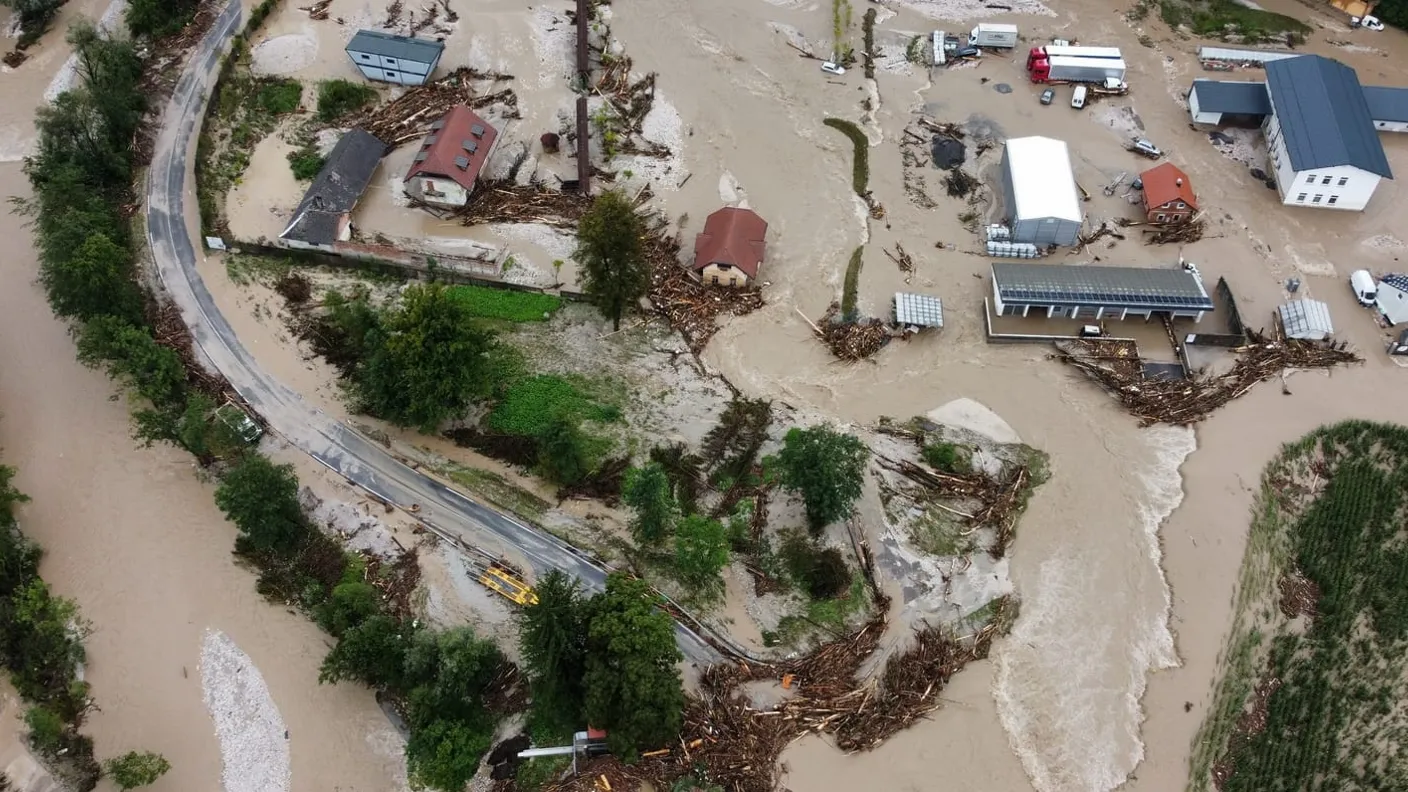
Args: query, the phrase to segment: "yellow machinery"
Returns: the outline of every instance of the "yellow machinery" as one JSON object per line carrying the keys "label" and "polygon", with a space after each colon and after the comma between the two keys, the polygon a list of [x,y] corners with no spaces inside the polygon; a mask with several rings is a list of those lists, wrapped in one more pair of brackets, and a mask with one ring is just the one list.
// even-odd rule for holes
{"label": "yellow machinery", "polygon": [[486,564],[469,564],[478,575],[478,581],[487,588],[522,606],[538,604],[538,596],[524,580],[522,573],[511,564],[500,559]]}

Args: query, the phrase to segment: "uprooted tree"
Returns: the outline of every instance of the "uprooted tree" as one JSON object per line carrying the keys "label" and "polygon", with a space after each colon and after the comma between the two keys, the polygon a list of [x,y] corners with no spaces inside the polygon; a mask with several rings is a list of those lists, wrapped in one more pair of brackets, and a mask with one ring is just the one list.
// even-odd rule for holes
{"label": "uprooted tree", "polygon": [[629,308],[637,304],[649,289],[651,269],[642,244],[643,224],[630,200],[621,191],[608,191],[597,197],[580,221],[578,229],[578,243],[574,256],[580,267],[579,280],[584,292],[589,295],[604,317],[613,320],[613,330],[619,330],[622,315]]}

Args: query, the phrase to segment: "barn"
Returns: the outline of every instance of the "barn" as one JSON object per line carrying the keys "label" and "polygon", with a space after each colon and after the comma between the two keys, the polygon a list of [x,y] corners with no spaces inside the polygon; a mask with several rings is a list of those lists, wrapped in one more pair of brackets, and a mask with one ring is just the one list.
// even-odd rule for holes
{"label": "barn", "polygon": [[1011,241],[1041,245],[1075,245],[1083,223],[1083,216],[1066,142],[1051,138],[1035,136],[1007,140],[1002,161],[1002,173],[1007,221],[1012,230]]}

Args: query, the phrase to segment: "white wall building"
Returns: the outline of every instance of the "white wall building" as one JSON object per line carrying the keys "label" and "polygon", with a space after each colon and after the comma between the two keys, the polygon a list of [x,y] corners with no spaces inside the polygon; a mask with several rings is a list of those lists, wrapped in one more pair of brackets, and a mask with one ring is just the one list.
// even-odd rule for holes
{"label": "white wall building", "polygon": [[1005,145],[1002,163],[1002,173],[1006,217],[1012,229],[1011,241],[1041,245],[1075,245],[1083,222],[1083,214],[1071,166],[1068,148],[1064,141],[1040,136],[1008,139]]}
{"label": "white wall building", "polygon": [[1408,276],[1396,274],[1391,274],[1383,277],[1379,282],[1376,290],[1377,294],[1376,305],[1392,326],[1408,322]]}
{"label": "white wall building", "polygon": [[399,36],[378,31],[360,30],[350,40],[345,50],[362,75],[368,79],[404,85],[418,86],[424,84],[434,71],[444,51],[444,43],[411,37]]}

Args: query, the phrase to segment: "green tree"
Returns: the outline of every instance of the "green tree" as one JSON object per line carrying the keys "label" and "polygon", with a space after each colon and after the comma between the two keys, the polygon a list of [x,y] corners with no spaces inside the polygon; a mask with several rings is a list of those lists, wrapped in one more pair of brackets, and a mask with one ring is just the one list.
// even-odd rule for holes
{"label": "green tree", "polygon": [[478,326],[466,306],[450,297],[442,285],[432,284],[407,288],[400,305],[382,314],[378,327],[369,329],[366,344],[371,353],[355,372],[355,391],[364,410],[403,426],[413,426],[428,433],[448,419],[462,414],[474,397],[488,392],[489,352],[494,343],[492,334]]}
{"label": "green tree", "polygon": [[147,36],[159,38],[179,32],[184,26],[190,22],[199,4],[198,0],[129,0],[125,15],[128,30],[134,37]]}
{"label": "green tree", "polygon": [[[132,41],[106,35],[85,19],[70,26],[67,37],[76,57],[76,68],[85,97],[102,120],[101,134],[109,153],[123,156],[118,162],[127,162],[134,135],[140,125],[146,106],[146,96],[139,88],[143,73],[143,63]],[[165,6],[188,3],[192,0],[160,0]]]}
{"label": "green tree", "polygon": [[582,681],[585,670],[585,653],[587,622],[586,603],[576,582],[555,568],[540,579],[534,589],[539,601],[522,609],[519,621],[519,641],[525,669],[529,681],[533,705],[532,718],[552,733],[569,734],[581,728],[583,702]]}
{"label": "green tree", "polygon": [[28,708],[25,713],[25,719],[29,732],[29,738],[32,745],[43,754],[52,756],[62,748],[66,728],[62,717],[54,711],[43,706],[36,705]]}
{"label": "green tree", "polygon": [[184,405],[186,371],[177,352],[157,343],[149,331],[112,316],[99,316],[80,326],[77,336],[78,360],[91,367],[106,363],[108,374],[161,410]]}
{"label": "green tree", "polygon": [[49,27],[65,0],[0,0],[0,5],[11,7],[19,21],[22,31],[21,42],[27,46],[37,41]]}
{"label": "green tree", "polygon": [[437,631],[421,631],[414,634],[405,655],[406,684],[410,687],[408,701],[413,725],[422,725],[438,719],[454,719],[466,722],[487,722],[482,703],[484,691],[503,666],[505,659],[492,642],[478,638],[469,627],[461,627]]}
{"label": "green tree", "polygon": [[111,315],[134,323],[141,320],[141,296],[132,279],[132,260],[127,250],[115,243],[102,233],[95,233],[88,236],[66,261],[59,263],[46,258],[40,265],[40,281],[46,291],[51,307],[58,317],[86,320],[103,315]]}
{"label": "green tree", "polygon": [[377,91],[367,84],[341,79],[332,79],[320,83],[318,93],[318,115],[320,120],[327,122],[335,121],[343,116],[360,109],[375,101],[377,97]]}
{"label": "green tree", "polygon": [[811,531],[818,532],[828,524],[848,516],[862,492],[865,467],[870,450],[854,436],[837,431],[823,424],[806,429],[793,428],[786,434],[779,458],[782,485],[802,496]]}
{"label": "green tree", "polygon": [[378,592],[372,585],[359,581],[345,581],[334,587],[328,600],[320,606],[320,624],[334,636],[342,636],[350,629],[357,626],[381,611],[381,600]]}
{"label": "green tree", "polygon": [[387,615],[376,615],[347,630],[324,660],[318,680],[322,683],[335,683],[348,679],[361,682],[369,686],[399,692],[405,691],[405,676],[404,659],[414,631],[411,626]]}
{"label": "green tree", "polygon": [[464,789],[477,770],[481,759],[491,746],[493,739],[492,728],[478,728],[474,725],[455,720],[435,720],[412,730],[406,747],[407,771],[414,783],[449,792],[458,792]]}
{"label": "green tree", "polygon": [[643,226],[639,216],[628,198],[621,191],[608,191],[597,197],[579,222],[577,247],[573,255],[579,265],[579,282],[585,293],[589,295],[604,317],[612,320],[614,330],[619,330],[621,318],[625,310],[637,304],[649,289],[651,271],[642,243]]}
{"label": "green tree", "polygon": [[82,642],[88,626],[80,619],[76,603],[64,598],[53,596],[45,582],[35,576],[11,595],[9,605],[12,609],[5,625],[6,654],[13,684],[23,698],[45,704],[66,719],[75,718],[86,707],[87,684],[77,681],[77,670],[87,657]]}
{"label": "green tree", "polygon": [[591,471],[586,449],[586,439],[575,421],[567,416],[558,416],[550,421],[538,437],[539,468],[546,477],[564,486],[569,486],[582,480]]}
{"label": "green tree", "polygon": [[681,679],[676,664],[682,657],[676,645],[671,618],[653,605],[655,595],[646,583],[617,572],[608,577],[605,591],[591,599],[584,680],[584,712],[591,724],[608,730],[609,747],[619,756],[634,757],[639,750],[656,748],[673,740],[681,727],[684,698]]}
{"label": "green tree", "polygon": [[108,759],[104,763],[104,772],[122,790],[128,790],[152,784],[170,770],[171,764],[158,753],[129,751],[121,756]]}
{"label": "green tree", "polygon": [[[18,490],[14,483],[14,478],[17,472],[13,467],[0,465],[0,526],[11,527],[15,526],[15,507],[30,500],[28,496]],[[0,562],[4,561],[11,555],[6,552],[0,551]],[[1,592],[8,594],[8,590]]]}
{"label": "green tree", "polygon": [[215,492],[216,504],[237,527],[248,542],[258,550],[265,551],[293,547],[309,530],[298,499],[298,482],[292,465],[276,465],[263,455],[251,452],[225,474]]}
{"label": "green tree", "polygon": [[631,469],[625,476],[622,492],[622,499],[634,512],[630,522],[630,528],[637,542],[643,545],[654,545],[672,532],[679,517],[680,510],[672,494],[671,482],[663,466],[655,461],[641,467]]}
{"label": "green tree", "polygon": [[727,529],[717,520],[696,514],[685,517],[677,526],[675,538],[675,570],[681,582],[697,591],[714,588],[723,584],[719,573],[729,560],[729,542]]}

